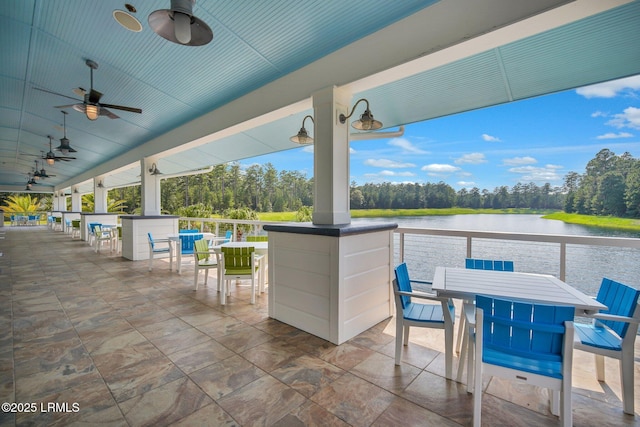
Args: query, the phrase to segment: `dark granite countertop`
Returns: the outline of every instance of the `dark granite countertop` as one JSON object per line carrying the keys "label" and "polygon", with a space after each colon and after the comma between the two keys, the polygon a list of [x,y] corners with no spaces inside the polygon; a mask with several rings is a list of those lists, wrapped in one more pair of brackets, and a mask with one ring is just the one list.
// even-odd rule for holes
{"label": "dark granite countertop", "polygon": [[272,224],[264,225],[262,229],[269,231],[302,234],[321,235],[335,237],[341,237],[350,235],[363,234],[388,230],[395,230],[399,225],[395,223],[372,223],[343,224],[339,225],[318,225],[310,223],[294,223]]}

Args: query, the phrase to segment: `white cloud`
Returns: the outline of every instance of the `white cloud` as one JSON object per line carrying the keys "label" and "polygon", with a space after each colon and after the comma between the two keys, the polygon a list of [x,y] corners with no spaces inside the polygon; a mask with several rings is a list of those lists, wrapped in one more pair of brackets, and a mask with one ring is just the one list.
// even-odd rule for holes
{"label": "white cloud", "polygon": [[399,172],[387,170],[383,170],[378,174],[385,176],[405,176],[403,177],[415,176],[415,174],[411,172],[406,171],[404,172]]}
{"label": "white cloud", "polygon": [[368,159],[364,161],[365,165],[376,167],[391,168],[402,168],[415,167],[416,165],[412,163],[402,163],[386,159]]}
{"label": "white cloud", "polygon": [[394,138],[387,144],[397,147],[401,148],[405,152],[415,154],[428,154],[428,152],[416,147],[408,140],[404,138]]}
{"label": "white cloud", "polygon": [[424,171],[435,174],[449,174],[460,170],[460,168],[452,165],[444,164],[429,164],[431,165],[426,165],[421,168],[422,171]]}
{"label": "white cloud", "polygon": [[608,117],[608,113],[606,113],[601,111],[597,111],[593,113],[592,112],[591,117],[595,118],[600,117]]}
{"label": "white cloud", "polygon": [[515,167],[508,170],[510,172],[522,175],[519,179],[520,181],[529,182],[545,183],[560,182],[562,181],[563,177],[559,172],[564,167],[562,166],[549,164],[542,167],[527,166]]}
{"label": "white cloud", "polygon": [[466,154],[459,158],[455,160],[456,165],[457,164],[477,164],[486,163],[487,161],[484,154],[480,153],[469,153],[471,154]]}
{"label": "white cloud", "polygon": [[[393,177],[413,177],[417,174],[410,172],[401,172],[386,170],[384,170],[378,173],[369,173],[363,174],[366,178],[377,181],[388,181],[388,178]],[[379,179],[383,177],[383,180]],[[411,180],[406,182],[412,182]]]}
{"label": "white cloud", "polygon": [[484,141],[491,142],[501,142],[501,140],[497,137],[486,134],[482,134],[482,137]]}
{"label": "white cloud", "polygon": [[598,139],[611,139],[626,138],[633,137],[633,134],[626,132],[620,132],[618,133],[608,133],[595,137]]}
{"label": "white cloud", "polygon": [[640,75],[635,76],[608,82],[577,88],[576,93],[587,98],[613,98],[624,92],[636,90],[640,90]]}
{"label": "white cloud", "polygon": [[534,164],[538,162],[535,158],[528,156],[524,156],[526,157],[516,157],[509,159],[504,159],[503,161],[504,165],[511,166]]}
{"label": "white cloud", "polygon": [[640,108],[628,107],[622,113],[613,115],[614,118],[607,122],[607,125],[613,126],[617,128],[626,128],[640,129]]}
{"label": "white cloud", "polygon": [[476,186],[476,183],[472,181],[458,181],[456,184],[461,187],[470,188],[472,188]]}

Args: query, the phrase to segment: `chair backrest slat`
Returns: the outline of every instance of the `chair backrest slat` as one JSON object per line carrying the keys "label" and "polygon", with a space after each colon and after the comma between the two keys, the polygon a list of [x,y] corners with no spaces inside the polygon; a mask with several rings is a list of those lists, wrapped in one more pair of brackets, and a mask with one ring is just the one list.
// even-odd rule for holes
{"label": "chair backrest slat", "polygon": [[197,256],[198,260],[202,260],[210,258],[209,257],[209,251],[207,241],[203,239],[199,239],[201,240],[196,240],[194,244],[195,246],[195,251],[197,252]]}
{"label": "chair backrest slat", "polygon": [[533,357],[539,360],[548,360],[557,361],[562,360],[562,344],[565,331],[564,321],[573,321],[575,312],[574,307],[562,306],[557,306],[509,301],[481,296],[476,296],[476,306],[483,310],[483,344],[488,348],[498,349],[502,352],[516,356],[522,356]]}
{"label": "chair backrest slat", "polygon": [[148,232],[148,237],[149,243],[151,247],[152,250],[155,249],[154,241],[150,232]]}
{"label": "chair backrest slat", "polygon": [[465,258],[465,268],[470,269],[492,270],[497,271],[505,271],[514,272],[514,261],[494,260],[477,259],[471,258]]}
{"label": "chair backrest slat", "polygon": [[222,247],[221,249],[224,256],[224,265],[225,269],[244,269],[251,268],[253,254],[255,251],[255,247]]}
{"label": "chair backrest slat", "polygon": [[[640,291],[631,287],[604,277],[596,299],[608,307],[608,310],[602,312],[605,313],[629,317],[633,317],[637,304],[638,297],[640,296]],[[607,320],[599,320],[598,322],[607,326],[617,333],[621,338],[625,337],[629,324],[625,322],[619,322]]]}
{"label": "chair backrest slat", "polygon": [[179,234],[179,238],[181,242],[181,249],[183,253],[186,251],[193,251],[194,247],[194,243],[195,241],[203,239],[203,234],[186,233],[182,233],[184,234]]}
{"label": "chair backrest slat", "polygon": [[[402,263],[395,268],[395,274],[398,287],[399,291],[404,292],[412,292],[412,288],[407,268],[406,263]],[[400,299],[403,309],[407,307],[411,302],[411,297],[403,295],[401,295]]]}

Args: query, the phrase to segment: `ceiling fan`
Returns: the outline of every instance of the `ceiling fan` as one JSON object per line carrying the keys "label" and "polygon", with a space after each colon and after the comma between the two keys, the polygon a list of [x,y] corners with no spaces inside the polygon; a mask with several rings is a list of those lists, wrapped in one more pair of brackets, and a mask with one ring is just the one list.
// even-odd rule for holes
{"label": "ceiling fan", "polygon": [[[57,161],[67,161],[73,160],[77,159],[74,157],[63,155],[65,156],[57,156],[53,151],[52,146],[52,142],[53,137],[48,134],[49,142],[49,150],[45,155],[43,151],[42,159],[46,161],[48,165],[53,165]],[[77,152],[69,146],[68,146],[68,152]],[[61,140],[61,146],[62,144],[62,138]],[[66,144],[68,145],[68,139]]]}
{"label": "ceiling fan", "polygon": [[90,69],[90,88],[89,92],[82,88],[74,89],[74,92],[84,97],[83,100],[78,100],[72,97],[55,92],[40,88],[35,89],[67,98],[77,101],[79,103],[61,106],[56,106],[56,108],[66,108],[71,107],[77,111],[84,113],[89,120],[95,120],[100,116],[106,116],[112,119],[116,119],[120,117],[106,109],[108,108],[137,113],[142,113],[142,109],[111,104],[99,103],[103,94],[93,89],[93,70],[98,69],[98,64],[94,60],[87,59],[85,62]]}
{"label": "ceiling fan", "polygon": [[35,180],[48,178],[57,176],[55,175],[49,175],[44,168],[44,163],[43,161],[43,166],[39,171],[38,166],[38,162],[39,161],[35,160],[36,165],[35,170],[32,175]]}

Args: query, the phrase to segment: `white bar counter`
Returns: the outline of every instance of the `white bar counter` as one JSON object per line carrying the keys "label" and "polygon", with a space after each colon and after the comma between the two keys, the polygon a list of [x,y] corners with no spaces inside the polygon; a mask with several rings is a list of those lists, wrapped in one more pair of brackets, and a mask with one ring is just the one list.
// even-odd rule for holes
{"label": "white bar counter", "polygon": [[306,223],[290,223],[264,226],[269,236],[268,254],[269,274],[269,316],[336,344],[340,344],[393,315],[394,311],[391,282],[393,270],[393,231],[398,224],[368,223],[323,226]]}

